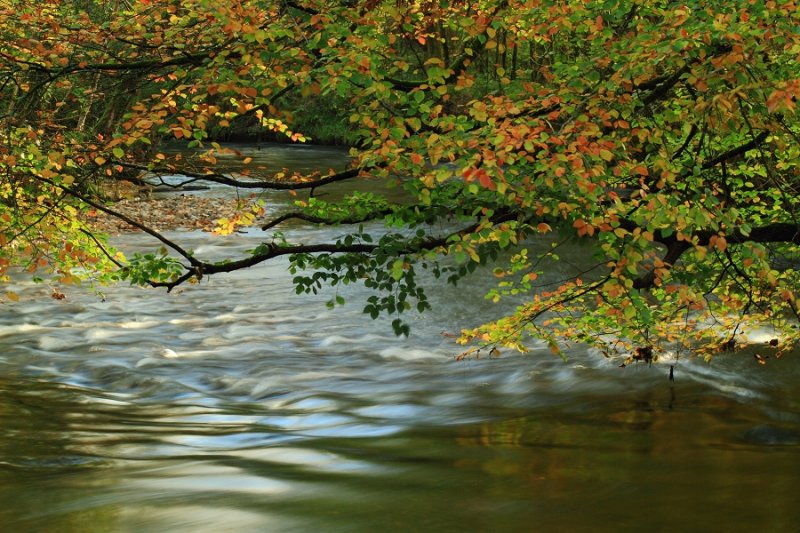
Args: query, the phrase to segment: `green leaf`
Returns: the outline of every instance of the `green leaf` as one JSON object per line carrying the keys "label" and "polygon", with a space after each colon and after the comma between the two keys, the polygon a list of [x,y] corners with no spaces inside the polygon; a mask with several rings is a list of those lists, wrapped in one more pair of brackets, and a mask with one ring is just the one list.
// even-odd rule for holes
{"label": "green leaf", "polygon": [[396,281],[399,281],[403,277],[405,270],[405,261],[402,259],[396,259],[392,264],[390,272],[391,277]]}

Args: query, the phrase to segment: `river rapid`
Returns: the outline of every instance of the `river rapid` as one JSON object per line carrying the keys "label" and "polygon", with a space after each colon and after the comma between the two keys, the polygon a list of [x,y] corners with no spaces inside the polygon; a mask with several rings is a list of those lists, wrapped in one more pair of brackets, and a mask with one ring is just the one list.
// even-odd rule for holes
{"label": "river rapid", "polygon": [[[432,312],[407,317],[413,329],[409,339],[394,337],[388,320],[373,321],[360,312],[366,292],[357,286],[339,290],[349,303],[331,310],[324,304],[334,293],[296,297],[283,260],[167,292],[123,286],[107,287],[102,296],[85,288],[67,288],[64,301],[50,299],[50,288],[20,279],[11,286],[22,300],[0,304],[0,531],[114,532],[415,531],[793,531],[800,517],[796,493],[800,476],[800,366],[796,353],[758,365],[750,352],[718,356],[711,364],[685,356],[674,363],[675,381],[669,381],[669,363],[625,367],[575,345],[565,363],[542,346],[524,355],[505,352],[498,358],[454,360],[461,349],[445,333],[482,322],[498,311],[482,299],[491,281],[475,275],[457,287],[431,287]],[[225,238],[198,232],[170,233],[205,258],[221,257],[255,247],[266,235],[253,230]],[[253,154],[291,167],[341,165],[347,156],[338,150],[269,147]],[[154,246],[144,235],[125,235],[116,243],[128,252]],[[333,239],[338,232],[294,225],[286,235]],[[271,197],[267,211],[285,211],[288,198]]]}

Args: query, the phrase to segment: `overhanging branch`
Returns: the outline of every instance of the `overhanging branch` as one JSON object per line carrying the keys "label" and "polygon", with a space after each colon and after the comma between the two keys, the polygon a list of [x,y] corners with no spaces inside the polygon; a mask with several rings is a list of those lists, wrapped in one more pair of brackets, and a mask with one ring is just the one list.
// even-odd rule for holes
{"label": "overhanging branch", "polygon": [[339,219],[326,218],[299,212],[288,213],[275,218],[262,225],[261,229],[265,231],[274,227],[288,220],[300,220],[316,224],[332,225],[339,224],[358,224],[380,219],[394,212],[391,208],[386,210],[374,211],[362,216],[346,217]]}
{"label": "overhanging branch", "polygon": [[201,266],[201,262],[192,256],[189,252],[173,241],[164,237],[161,233],[146,226],[120,212],[110,208],[92,199],[72,188],[55,182],[49,179],[41,177],[37,177],[36,179],[55,187],[60,188],[68,194],[95,208],[109,215],[119,219],[136,228],[152,236],[177,253],[187,260],[192,266],[196,267]]}
{"label": "overhanging branch", "polygon": [[192,178],[196,181],[203,180],[242,189],[283,190],[295,190],[310,189],[355,178],[361,176],[364,169],[360,168],[355,168],[310,181],[300,181],[296,182],[286,181],[247,181],[236,179],[224,174],[214,172],[210,173],[197,172],[184,169],[164,167],[158,167],[152,168],[144,165],[122,162],[114,162],[126,168],[159,174],[175,174]]}
{"label": "overhanging branch", "polygon": [[[800,244],[800,226],[790,223],[775,223],[753,228],[747,233],[738,228],[722,235],[729,244],[742,244],[746,242],[763,243],[787,243]],[[712,237],[720,237],[720,232],[704,230],[693,233],[689,240],[679,240],[672,234],[668,237],[664,237],[662,232],[658,232],[655,241],[667,246],[667,251],[662,259],[667,268],[673,267],[684,252],[695,246],[708,246]],[[635,279],[633,287],[637,289],[650,289],[654,284],[656,279],[655,270],[651,271]]]}
{"label": "overhanging branch", "polygon": [[[175,280],[168,282],[149,282],[153,287],[166,287],[169,291],[192,278],[201,278],[205,275],[221,273],[228,273],[254,266],[277,257],[295,254],[315,254],[319,253],[342,254],[372,254],[381,249],[383,245],[370,243],[354,243],[349,245],[340,243],[329,243],[286,245],[277,245],[273,243],[263,245],[264,251],[242,259],[218,264],[205,262],[193,258],[192,266],[187,268],[187,272]],[[482,224],[477,222],[458,230],[439,237],[432,236],[426,239],[410,240],[406,246],[391,251],[391,256],[395,257],[439,249],[446,246],[455,235],[463,236],[475,232]],[[490,219],[491,223],[496,224],[508,221],[516,217],[517,213],[505,212],[496,215]]]}

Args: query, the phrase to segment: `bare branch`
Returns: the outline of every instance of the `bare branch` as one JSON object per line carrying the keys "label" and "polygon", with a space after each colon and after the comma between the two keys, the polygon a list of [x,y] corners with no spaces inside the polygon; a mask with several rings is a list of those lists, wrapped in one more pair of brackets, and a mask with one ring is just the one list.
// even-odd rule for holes
{"label": "bare branch", "polygon": [[297,212],[288,213],[280,216],[262,225],[260,229],[265,230],[270,229],[288,220],[296,219],[316,224],[357,224],[379,219],[394,212],[391,208],[386,210],[376,211],[360,217],[347,217],[339,219],[325,218],[303,213]]}
{"label": "bare branch", "polygon": [[728,161],[757,147],[768,137],[769,133],[768,131],[762,131],[753,139],[746,143],[721,154],[713,159],[703,162],[701,166],[705,170],[712,168],[720,163]]}
{"label": "bare branch", "polygon": [[160,174],[177,174],[198,180],[202,180],[243,189],[278,190],[295,190],[310,189],[355,178],[361,176],[364,169],[358,168],[351,169],[311,181],[299,182],[267,181],[246,181],[237,179],[221,173],[204,173],[181,169],[165,167],[158,167],[152,168],[144,165],[122,162],[118,162],[122,167]]}
{"label": "bare branch", "polygon": [[193,266],[197,267],[202,264],[188,252],[175,242],[168,239],[158,232],[144,225],[120,212],[116,211],[90,198],[74,189],[61,184],[56,183],[46,178],[38,177],[36,179],[63,190],[70,195],[95,208],[103,212],[121,220],[134,227],[152,236],[183,257]]}

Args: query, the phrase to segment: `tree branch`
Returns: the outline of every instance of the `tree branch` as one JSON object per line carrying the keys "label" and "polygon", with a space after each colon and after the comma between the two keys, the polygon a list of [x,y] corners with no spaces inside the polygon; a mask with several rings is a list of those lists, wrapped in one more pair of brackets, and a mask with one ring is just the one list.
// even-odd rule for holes
{"label": "tree branch", "polygon": [[[667,251],[661,261],[670,269],[677,261],[680,257],[691,246],[688,242],[673,240],[667,247]],[[654,268],[645,274],[633,280],[633,289],[648,289],[655,285],[656,277],[656,272]]]}
{"label": "tree branch", "polygon": [[357,224],[379,219],[394,212],[393,208],[377,211],[359,217],[348,217],[340,219],[333,219],[320,217],[299,212],[293,212],[282,215],[271,220],[261,226],[261,230],[265,231],[274,227],[288,220],[295,219],[317,224],[324,224],[328,225],[341,224]]}
{"label": "tree branch", "polygon": [[[331,253],[336,254],[347,253],[370,254],[382,248],[380,244],[355,243],[348,245],[337,243],[326,243],[303,245],[278,245],[271,243],[265,245],[267,250],[239,260],[216,264],[202,261],[193,258],[192,267],[187,267],[187,272],[175,280],[168,282],[149,282],[153,287],[165,287],[170,291],[177,286],[194,277],[201,278],[205,275],[221,273],[228,273],[251,267],[276,257],[295,254]],[[391,255],[397,257],[432,250],[446,246],[453,235],[466,235],[474,232],[482,224],[477,222],[445,235],[407,243],[406,247],[391,251]],[[516,217],[518,213],[510,212],[503,212],[495,215],[490,221],[494,224],[509,221]]]}
{"label": "tree branch", "polygon": [[[447,85],[455,81],[459,74],[465,67],[466,62],[472,58],[478,52],[484,49],[488,40],[485,31],[474,37],[464,45],[464,52],[454,59],[448,67],[450,73],[445,79],[443,84]],[[427,79],[421,80],[403,80],[384,76],[384,80],[392,84],[394,88],[403,92],[408,92],[423,85],[427,85],[431,82]],[[508,6],[508,0],[502,0],[497,6],[489,18],[494,18],[497,14]],[[471,51],[469,54],[467,50]]]}
{"label": "tree branch", "polygon": [[194,267],[201,266],[202,262],[193,257],[191,254],[176,243],[164,237],[161,233],[146,226],[120,212],[112,209],[90,198],[74,189],[45,178],[36,176],[36,179],[55,187],[60,188],[70,195],[95,208],[123,221],[132,226],[152,236],[183,257]]}
{"label": "tree branch", "polygon": [[220,173],[203,173],[190,171],[185,169],[167,168],[161,167],[153,168],[143,165],[124,162],[114,162],[126,168],[159,174],[178,174],[198,180],[204,180],[243,189],[297,190],[314,188],[333,183],[359,177],[364,169],[360,168],[351,169],[311,181],[301,182],[261,181],[245,181],[236,179]]}
{"label": "tree branch", "polygon": [[707,170],[723,162],[728,161],[757,147],[768,137],[769,133],[768,131],[762,131],[757,136],[746,143],[721,154],[715,158],[704,162],[701,165],[702,169]]}
{"label": "tree branch", "polygon": [[[740,228],[736,228],[723,236],[728,243],[735,244],[742,244],[746,242],[767,243],[787,243],[800,244],[800,228],[797,224],[785,223],[775,223],[754,228],[748,233],[743,232]],[[694,246],[705,246],[709,244],[712,237],[719,236],[719,232],[706,230],[693,233],[692,239],[697,238],[696,244],[686,240],[678,241],[674,234],[667,238],[660,234],[656,235],[656,241],[666,245],[667,251],[662,260],[668,267],[674,266],[682,254]],[[637,289],[648,289],[653,286],[656,278],[655,271],[651,271],[635,279],[633,287]]]}

